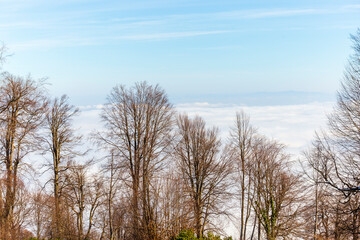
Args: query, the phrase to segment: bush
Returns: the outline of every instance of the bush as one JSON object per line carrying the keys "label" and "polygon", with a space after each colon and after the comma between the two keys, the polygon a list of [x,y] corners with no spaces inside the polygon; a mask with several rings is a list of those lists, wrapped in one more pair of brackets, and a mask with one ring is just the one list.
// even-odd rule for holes
{"label": "bush", "polygon": [[222,239],[221,238],[219,235],[215,235],[211,232],[209,232],[206,234],[208,235],[201,238],[197,238],[192,230],[182,230],[177,236],[172,238],[171,240],[232,240],[232,237],[226,237]]}
{"label": "bush", "polygon": [[196,240],[198,239],[195,235],[192,230],[182,230],[177,236],[172,238],[172,240]]}

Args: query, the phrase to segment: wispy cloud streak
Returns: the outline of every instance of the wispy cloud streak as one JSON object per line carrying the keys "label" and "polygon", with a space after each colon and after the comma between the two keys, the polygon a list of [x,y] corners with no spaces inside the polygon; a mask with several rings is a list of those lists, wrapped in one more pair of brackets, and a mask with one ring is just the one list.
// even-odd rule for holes
{"label": "wispy cloud streak", "polygon": [[74,38],[72,37],[52,39],[41,39],[11,44],[8,46],[13,50],[19,51],[24,50],[38,48],[66,47],[87,46],[102,44],[105,42],[120,40],[165,40],[177,38],[185,38],[201,36],[208,35],[212,35],[229,33],[234,31],[222,31],[203,31],[181,32],[168,32],[164,33],[144,34],[124,35],[104,37],[94,37]]}
{"label": "wispy cloud streak", "polygon": [[203,31],[183,32],[170,32],[166,33],[148,34],[132,35],[124,36],[114,37],[114,39],[120,39],[139,40],[149,40],[164,39],[179,38],[190,37],[206,35],[210,35],[227,33],[234,32],[232,31],[227,31],[224,30],[220,31]]}
{"label": "wispy cloud streak", "polygon": [[[352,12],[360,12],[360,4],[353,5],[344,5],[337,8],[305,8],[251,9],[235,11],[219,11],[199,13],[172,14],[156,15],[142,15],[136,12],[131,16],[122,13],[122,9],[115,7],[111,9],[97,9],[93,7],[88,9],[69,11],[60,10],[51,15],[44,13],[39,13],[38,17],[34,19],[26,14],[19,19],[19,12],[13,16],[14,21],[7,21],[12,18],[8,16],[4,17],[0,8],[0,35],[7,36],[20,31],[27,31],[26,35],[20,42],[16,39],[4,40],[13,44],[15,50],[24,50],[33,48],[44,47],[53,48],[67,46],[77,46],[107,44],[112,41],[121,40],[135,40],[139,41],[154,40],[167,40],[200,36],[206,36],[216,35],[255,30],[261,31],[260,26],[269,30],[276,29],[277,25],[273,28],[269,27],[268,23],[247,28],[252,20],[284,18],[289,18],[297,16],[308,15],[345,14]],[[296,26],[286,26],[286,30],[291,29],[306,29],[308,25],[303,26],[296,24]],[[17,1],[19,5],[23,1]],[[46,21],[40,21],[43,17]],[[6,3],[10,5],[10,0]],[[248,25],[243,25],[245,21]],[[5,1],[1,4],[6,5]]]}

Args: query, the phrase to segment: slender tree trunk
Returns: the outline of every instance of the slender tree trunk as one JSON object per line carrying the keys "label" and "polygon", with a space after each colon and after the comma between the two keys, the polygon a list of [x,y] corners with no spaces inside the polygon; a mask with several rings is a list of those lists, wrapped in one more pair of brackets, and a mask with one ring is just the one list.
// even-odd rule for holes
{"label": "slender tree trunk", "polygon": [[257,218],[255,218],[254,221],[253,227],[251,235],[251,238],[249,239],[253,240],[255,232],[257,222]]}
{"label": "slender tree trunk", "polygon": [[317,240],[317,234],[318,218],[318,183],[314,183],[316,184],[315,187],[315,214],[314,218],[315,216],[314,223],[314,240]]}
{"label": "slender tree trunk", "polygon": [[[83,224],[84,220],[83,220],[85,205],[85,195],[84,191],[85,179],[86,176],[84,175],[80,175],[80,211],[80,228],[79,230],[81,238],[82,239],[84,235],[84,226]],[[90,223],[88,227],[89,229],[93,226],[91,226],[92,217],[90,215],[89,222],[90,220],[89,224]]]}
{"label": "slender tree trunk", "polygon": [[132,222],[133,222],[132,226],[133,230],[132,234],[135,240],[140,240],[140,236],[141,236],[139,232],[140,231],[139,224],[139,212],[138,205],[139,207],[138,200],[138,180],[136,179],[133,180],[133,184],[132,195],[133,193],[132,200]]}
{"label": "slender tree trunk", "polygon": [[113,227],[112,210],[112,185],[113,177],[111,172],[110,181],[110,189],[108,195],[108,206],[109,222],[109,239],[112,240],[113,240]]}
{"label": "slender tree trunk", "polygon": [[356,210],[353,214],[353,220],[352,218],[353,224],[353,240],[358,240],[358,233],[359,235],[358,228],[358,223],[357,218],[358,214]]}
{"label": "slender tree trunk", "polygon": [[[258,167],[257,165],[258,169],[257,178],[258,182],[257,191],[257,200],[259,204],[260,202],[260,186],[261,182],[260,175],[260,162],[258,162]],[[261,223],[260,214],[258,214],[258,240],[261,240]]]}
{"label": "slender tree trunk", "polygon": [[334,230],[335,234],[335,240],[340,240],[340,236],[339,221],[340,221],[339,218],[339,207],[337,204],[336,209],[335,225],[335,232]]}
{"label": "slender tree trunk", "polygon": [[245,196],[245,157],[244,150],[241,150],[241,170],[242,174],[241,185],[241,223],[240,236],[240,240],[244,240],[245,238],[244,224],[244,220]]}
{"label": "slender tree trunk", "polygon": [[55,229],[54,237],[56,238],[60,238],[61,234],[59,233],[61,232],[60,227],[60,205],[59,186],[59,168],[56,160],[54,158],[54,192],[55,210],[54,214],[55,222]]}

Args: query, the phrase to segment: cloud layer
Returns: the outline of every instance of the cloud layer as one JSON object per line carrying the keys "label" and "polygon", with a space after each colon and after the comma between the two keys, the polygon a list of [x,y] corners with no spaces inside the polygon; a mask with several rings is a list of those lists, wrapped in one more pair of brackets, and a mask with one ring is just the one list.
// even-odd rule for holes
{"label": "cloud layer", "polygon": [[[288,152],[295,156],[299,156],[303,150],[307,148],[314,136],[314,131],[326,127],[326,115],[330,113],[332,109],[333,103],[329,102],[316,102],[307,104],[295,105],[271,106],[244,106],[224,104],[212,104],[204,102],[198,103],[176,104],[176,110],[180,113],[187,113],[191,116],[199,115],[204,118],[208,125],[218,127],[220,130],[222,140],[226,141],[229,132],[234,123],[236,112],[243,110],[247,114],[249,115],[253,126],[257,128],[259,132],[286,145]],[[87,134],[94,130],[98,130],[102,128],[102,124],[99,115],[101,112],[101,105],[99,106],[93,106],[81,107],[81,115],[74,121],[76,128],[80,130],[82,134]]]}

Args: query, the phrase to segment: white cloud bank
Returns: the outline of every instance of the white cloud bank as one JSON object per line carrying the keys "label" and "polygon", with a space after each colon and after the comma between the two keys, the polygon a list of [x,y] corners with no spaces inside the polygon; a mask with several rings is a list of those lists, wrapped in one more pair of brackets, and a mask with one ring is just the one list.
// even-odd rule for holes
{"label": "white cloud bank", "polygon": [[[230,129],[234,124],[236,112],[242,110],[249,115],[253,126],[257,128],[260,133],[277,140],[286,145],[288,152],[295,155],[299,155],[310,143],[314,136],[314,131],[326,127],[326,115],[332,112],[333,103],[329,102],[315,102],[310,104],[274,106],[246,106],[223,104],[197,103],[178,104],[174,106],[179,113],[187,112],[190,116],[198,115],[204,118],[209,126],[216,126],[220,129],[222,141],[225,141],[228,135]],[[91,107],[88,106],[84,107],[80,107],[81,113],[74,122],[76,128],[80,130],[82,134],[87,134],[94,130],[101,130],[102,124],[99,115],[101,111],[101,106],[95,106]]]}

